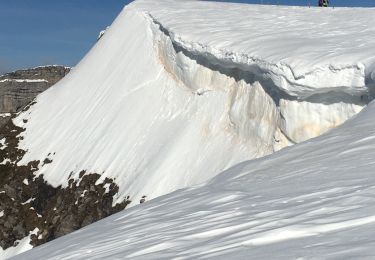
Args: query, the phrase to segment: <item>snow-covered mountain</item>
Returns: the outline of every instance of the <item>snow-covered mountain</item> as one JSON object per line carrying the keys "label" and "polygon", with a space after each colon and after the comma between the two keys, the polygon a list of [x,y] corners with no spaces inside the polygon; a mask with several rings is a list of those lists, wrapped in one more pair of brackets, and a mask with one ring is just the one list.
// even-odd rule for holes
{"label": "snow-covered mountain", "polygon": [[180,188],[206,181],[221,171],[244,160],[263,156],[290,144],[308,139],[340,124],[361,110],[368,98],[368,82],[375,78],[371,72],[375,62],[375,55],[371,49],[374,43],[373,10],[361,10],[361,16],[356,15],[359,10],[343,9],[315,9],[227,4],[191,1],[136,1],[125,8],[103,37],[73,71],[65,79],[37,98],[36,104],[15,120],[17,125],[26,128],[19,146],[27,151],[20,164],[48,157],[53,161],[39,168],[38,174],[44,174],[45,180],[54,185],[66,185],[69,177],[78,178],[81,170],[114,178],[120,187],[119,200],[129,195],[136,201],[143,195],[153,198]]}
{"label": "snow-covered mountain", "polygon": [[[238,258],[254,251],[254,257],[273,252],[259,245],[268,244],[288,248],[298,245],[289,238],[306,237],[306,245],[324,230],[337,231],[354,216],[350,193],[345,193],[345,187],[352,185],[356,175],[351,170],[368,147],[363,142],[370,136],[371,124],[365,121],[372,115],[370,106],[356,119],[323,137],[290,148],[286,147],[320,135],[344,122],[362,110],[372,98],[375,84],[374,20],[375,9],[313,8],[249,5],[193,1],[151,0],[138,0],[127,6],[83,60],[61,81],[38,97],[33,105],[13,120],[20,129],[16,148],[25,152],[15,160],[18,166],[26,165],[49,184],[69,191],[78,205],[81,201],[74,194],[89,198],[93,182],[75,191],[87,174],[97,174],[96,184],[104,195],[111,186],[112,204],[133,202],[129,206],[135,206],[144,195],[148,200],[193,185],[202,186],[176,192],[121,213],[24,256],[28,258],[95,257],[102,258],[116,255],[145,258],[164,258],[174,256],[198,258],[219,256],[226,257],[233,251]],[[43,230],[30,229],[30,236],[22,240],[19,245],[28,247],[31,235],[43,238]],[[283,148],[279,153],[225,170],[241,162],[271,154]],[[360,181],[358,187],[371,180],[369,171],[364,171]],[[338,198],[334,201],[324,199],[327,193]],[[338,177],[341,173],[346,177],[341,185]],[[341,210],[350,212],[341,218]],[[337,150],[342,156],[333,157]],[[287,257],[296,255],[294,249]],[[335,158],[345,167],[341,169]],[[349,153],[353,158],[344,160]],[[55,220],[48,212],[51,223]],[[85,223],[92,221],[81,219]]]}
{"label": "snow-covered mountain", "polygon": [[373,259],[375,255],[374,249],[375,215],[375,176],[374,172],[375,144],[375,103],[371,103],[359,116],[327,134],[260,159],[244,162],[222,173],[205,185],[180,190],[111,216],[71,234],[36,248],[14,259],[194,259]]}

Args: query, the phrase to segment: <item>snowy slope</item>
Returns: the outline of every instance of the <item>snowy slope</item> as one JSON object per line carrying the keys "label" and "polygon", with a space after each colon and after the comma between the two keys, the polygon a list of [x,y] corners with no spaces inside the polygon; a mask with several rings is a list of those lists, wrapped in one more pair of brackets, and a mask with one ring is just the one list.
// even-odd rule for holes
{"label": "snowy slope", "polygon": [[[27,151],[20,164],[41,160],[38,170],[50,184],[66,186],[70,177],[78,180],[81,170],[114,179],[119,186],[117,203],[129,195],[135,206],[143,194],[156,199],[143,207],[136,207],[34,251],[32,257],[86,257],[101,258],[127,255],[131,258],[168,258],[175,256],[198,258],[221,256],[253,257],[270,258],[275,253],[286,258],[336,252],[347,257],[371,247],[372,209],[371,145],[373,138],[371,118],[374,105],[370,105],[362,114],[342,127],[322,137],[291,148],[286,147],[320,135],[338,126],[362,110],[374,96],[375,79],[374,26],[375,9],[330,9],[244,5],[194,1],[140,0],[128,5],[93,48],[68,76],[37,98],[36,104],[13,120],[16,124],[25,128],[19,147]],[[24,248],[10,248],[5,252],[8,256],[26,248],[30,237],[20,241]],[[279,153],[225,170],[243,161],[268,155],[283,148]],[[179,191],[162,198],[155,197],[208,181],[199,187]],[[361,236],[353,236],[353,231],[360,232]],[[352,245],[349,251],[344,243]]]}
{"label": "snowy slope", "polygon": [[371,49],[375,41],[373,22],[375,9],[329,9],[259,6],[191,1],[161,1],[139,0],[126,7],[101,39],[68,76],[39,97],[30,109],[16,118],[15,123],[27,129],[19,146],[27,152],[20,164],[35,160],[51,159],[52,163],[39,166],[38,174],[44,174],[46,180],[53,185],[67,185],[69,176],[77,178],[81,170],[115,179],[120,188],[118,201],[129,195],[136,203],[143,194],[153,198],[181,188],[207,181],[221,171],[242,161],[263,156],[295,143],[317,136],[337,126],[360,111],[371,98],[369,88],[374,83],[374,76],[371,72],[375,62],[375,54]]}
{"label": "snowy slope", "polygon": [[[16,255],[29,250],[33,248],[33,247],[30,243],[31,241],[30,236],[34,234],[35,235],[37,234],[39,230],[37,228],[30,232],[29,236],[17,241],[17,246],[8,248],[5,250],[3,250],[0,246],[0,259],[8,259]],[[1,213],[0,216],[1,218]]]}
{"label": "snowy slope", "polygon": [[353,119],[325,135],[283,150],[268,157],[242,163],[222,173],[207,184],[178,191],[124,211],[93,224],[81,230],[46,244],[16,257],[15,259],[203,259],[211,258],[216,259],[373,259],[375,255],[374,249],[375,241],[375,176],[374,172],[375,144],[375,102]]}

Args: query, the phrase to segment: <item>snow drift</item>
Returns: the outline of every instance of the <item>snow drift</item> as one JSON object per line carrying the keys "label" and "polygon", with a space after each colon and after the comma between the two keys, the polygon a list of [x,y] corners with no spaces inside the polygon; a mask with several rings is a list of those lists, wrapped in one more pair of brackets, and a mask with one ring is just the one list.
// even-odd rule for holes
{"label": "snow drift", "polygon": [[69,177],[77,178],[81,170],[98,173],[105,177],[115,178],[120,187],[118,201],[129,195],[136,201],[143,195],[153,198],[180,188],[206,181],[221,171],[243,160],[264,156],[289,145],[309,139],[339,125],[362,109],[369,99],[369,86],[374,78],[369,68],[373,67],[375,57],[369,49],[374,42],[372,20],[374,10],[363,10],[361,17],[354,14],[358,11],[347,9],[324,10],[289,7],[257,6],[188,1],[144,1],[134,2],[126,7],[97,44],[66,78],[37,98],[35,105],[14,121],[26,129],[20,147],[28,151],[20,164],[31,160],[49,158],[53,163],[40,166],[38,173],[44,175],[47,181],[54,185],[66,185]]}
{"label": "snow drift", "polygon": [[[374,25],[375,9],[326,9],[229,4],[193,1],[139,0],[127,6],[84,59],[63,80],[38,97],[34,105],[15,119],[16,124],[26,129],[19,147],[27,151],[20,164],[48,158],[49,164],[40,164],[38,172],[52,185],[67,185],[69,178],[79,179],[80,172],[101,174],[101,180],[112,177],[119,186],[117,202],[129,195],[135,205],[144,194],[149,199],[189,186],[207,181],[221,172],[240,162],[268,155],[285,147],[317,136],[341,124],[362,110],[372,98],[375,80]],[[331,172],[333,154],[340,150],[341,170],[354,168],[353,159],[345,161],[345,154],[354,154],[354,160],[359,161],[363,142],[373,139],[361,132],[353,139],[354,151],[344,147],[350,140],[351,131],[368,129],[363,116],[352,123],[323,137],[254,162],[243,164],[225,172],[205,186],[174,193],[165,198],[157,199],[143,208],[135,208],[100,224],[107,226],[109,240],[95,240],[105,232],[95,226],[82,231],[88,246],[70,245],[68,240],[60,240],[83,255],[105,257],[125,254],[132,258],[150,256],[160,251],[160,257],[170,257],[181,249],[181,257],[223,256],[241,247],[239,257],[249,247],[297,238],[339,230],[344,226],[365,227],[374,220],[366,214],[357,222],[352,212],[336,221],[339,212],[354,209],[349,199],[326,205],[320,193],[323,178],[328,192],[339,198],[355,177],[347,170],[343,188],[334,189],[340,171],[326,177],[325,172]],[[42,256],[61,255],[55,246],[48,247]],[[370,177],[366,173],[358,186],[360,191]],[[119,245],[114,252],[110,240]],[[70,241],[83,238],[73,234]],[[312,228],[303,228],[310,219]],[[144,239],[146,234],[156,234],[149,239]],[[177,209],[169,214],[172,204]],[[331,207],[327,212],[320,205]],[[317,228],[315,224],[321,221],[325,222]],[[303,203],[311,197],[306,208]],[[166,234],[162,228],[170,226]],[[185,231],[174,227],[185,227]],[[125,233],[130,240],[123,239]]]}
{"label": "snow drift", "polygon": [[371,104],[355,118],[329,133],[307,142],[291,147],[267,157],[242,163],[220,174],[206,185],[177,191],[116,214],[76,232],[36,248],[14,259],[114,259],[118,258],[143,259],[350,259],[370,259],[374,258],[375,202],[375,176],[373,171],[375,152],[375,123],[373,119],[375,115],[375,102]]}

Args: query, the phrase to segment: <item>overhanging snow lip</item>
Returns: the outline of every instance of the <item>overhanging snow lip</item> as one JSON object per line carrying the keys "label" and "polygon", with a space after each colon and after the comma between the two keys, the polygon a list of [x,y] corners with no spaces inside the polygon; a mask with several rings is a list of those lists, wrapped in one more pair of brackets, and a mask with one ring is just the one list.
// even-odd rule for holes
{"label": "overhanging snow lip", "polygon": [[[271,96],[275,98],[275,92],[278,98],[285,98],[291,100],[306,100],[311,96],[331,93],[345,93],[352,96],[360,97],[364,95],[368,95],[371,87],[368,83],[373,81],[364,64],[359,62],[353,62],[353,64],[328,64],[324,66],[316,67],[309,71],[302,73],[296,72],[294,68],[286,62],[280,61],[275,63],[246,53],[238,53],[222,49],[216,49],[198,42],[191,42],[176,34],[164,25],[149,12],[144,12],[144,16],[152,23],[158,26],[161,32],[170,38],[176,52],[181,52],[201,65],[220,71],[219,66],[223,70],[237,69],[248,74],[253,78],[258,78],[253,81],[266,82]],[[323,79],[332,77],[342,72],[342,75],[352,74],[348,81],[342,80],[338,82],[339,75],[330,82],[320,83]],[[313,77],[312,82],[300,82],[309,77]]]}

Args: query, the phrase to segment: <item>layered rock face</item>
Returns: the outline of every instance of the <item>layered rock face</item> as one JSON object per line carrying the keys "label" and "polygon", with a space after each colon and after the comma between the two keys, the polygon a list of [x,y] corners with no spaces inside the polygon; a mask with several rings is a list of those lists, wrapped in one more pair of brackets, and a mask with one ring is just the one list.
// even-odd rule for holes
{"label": "layered rock face", "polygon": [[0,78],[0,113],[11,113],[18,112],[24,108],[29,103],[40,93],[56,83],[70,72],[70,68],[62,66],[44,66],[30,69],[20,70],[2,75]]}

